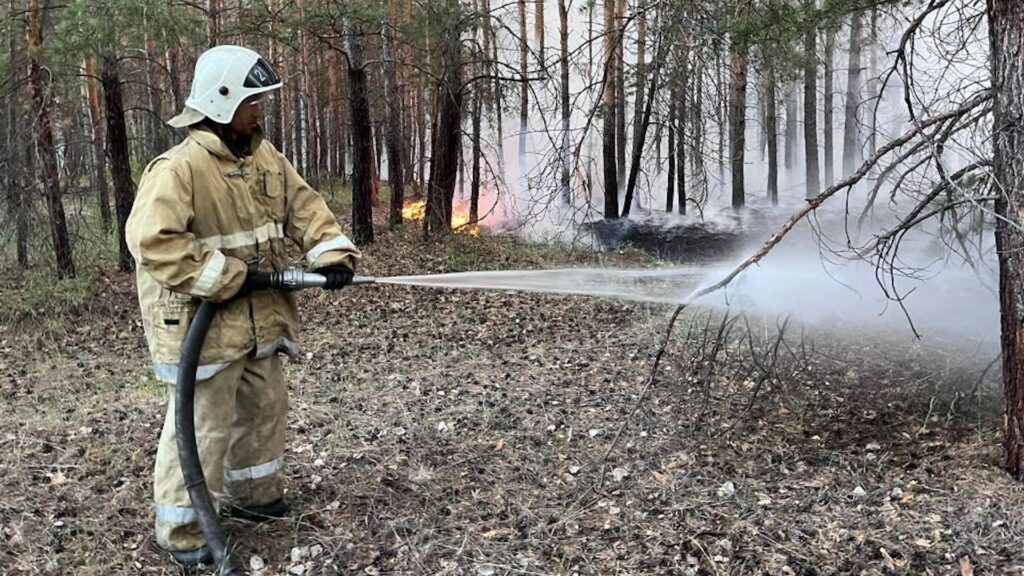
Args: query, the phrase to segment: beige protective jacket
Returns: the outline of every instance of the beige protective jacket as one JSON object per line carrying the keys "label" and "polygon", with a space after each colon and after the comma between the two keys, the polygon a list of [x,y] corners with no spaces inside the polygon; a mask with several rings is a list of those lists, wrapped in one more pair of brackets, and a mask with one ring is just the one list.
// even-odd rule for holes
{"label": "beige protective jacket", "polygon": [[[203,127],[190,129],[187,139],[152,161],[144,171],[126,229],[127,244],[138,265],[137,284],[144,327],[158,380],[176,382],[181,344],[200,298],[223,303],[238,293],[248,269],[279,272],[288,266],[285,239],[293,240],[305,254],[309,270],[342,262],[353,269],[361,254],[339,228],[334,216],[321,197],[307,185],[284,156],[259,136],[253,141],[253,154],[239,161],[217,136]],[[280,350],[293,354],[297,353],[298,311],[292,295],[271,289],[232,299],[218,310],[206,339],[196,379],[206,380],[239,358],[253,351],[256,357],[266,357]]]}

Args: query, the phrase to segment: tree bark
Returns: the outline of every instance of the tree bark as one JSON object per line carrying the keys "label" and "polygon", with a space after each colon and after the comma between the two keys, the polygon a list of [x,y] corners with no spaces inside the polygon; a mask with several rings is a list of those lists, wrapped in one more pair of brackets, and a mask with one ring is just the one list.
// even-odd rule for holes
{"label": "tree bark", "polygon": [[161,153],[168,147],[163,135],[162,108],[163,107],[159,82],[159,69],[160,65],[155,38],[150,34],[146,34],[146,93],[149,112],[146,117],[149,157],[154,157]]}
{"label": "tree bark", "polygon": [[342,142],[344,138],[343,134],[341,116],[341,96],[340,81],[338,72],[339,64],[337,54],[334,50],[327,52],[328,100],[328,119],[329,127],[326,131],[328,139],[327,147],[328,165],[328,173],[334,178],[340,178],[344,168],[340,163]]}
{"label": "tree bark", "polygon": [[676,83],[673,82],[670,89],[669,106],[667,119],[668,131],[668,156],[667,179],[665,212],[671,214],[674,208],[676,159],[675,157],[676,141],[675,131],[676,121],[676,113],[678,93]]}
{"label": "tree bark", "polygon": [[221,29],[220,0],[207,0],[207,15],[208,19],[207,24],[209,47],[213,47],[220,43]]}
{"label": "tree bark", "polygon": [[[9,166],[3,175],[7,189],[5,193],[9,217],[13,218],[15,227],[16,257],[19,267],[28,268],[28,215],[29,187],[21,185],[24,179],[21,175],[23,170],[21,153],[22,145],[19,141],[18,134],[20,125],[19,90],[16,85],[11,87],[6,100],[5,134]],[[18,48],[17,35],[12,32],[8,37],[9,63],[12,68],[18,60]],[[9,14],[16,14],[18,0],[9,0]]]}
{"label": "tree bark", "polygon": [[373,174],[372,131],[368,95],[367,76],[365,67],[362,31],[353,25],[348,25],[348,70],[350,97],[352,150],[353,154],[352,200],[352,233],[354,242],[361,245],[374,242],[374,234],[372,222],[373,188]]}
{"label": "tree bark", "polygon": [[656,67],[652,75],[650,89],[643,112],[641,122],[633,136],[634,140],[633,144],[632,157],[623,206],[622,214],[623,218],[629,215],[641,164],[643,149],[652,113],[654,100],[657,94],[660,70]]}
{"label": "tree bark", "polygon": [[562,204],[567,206],[571,205],[571,179],[572,149],[570,129],[571,111],[570,104],[568,30],[568,17],[566,0],[558,0],[558,5],[560,24],[559,32],[560,38],[560,97],[562,124],[562,134],[560,150],[561,169],[560,186]]}
{"label": "tree bark", "polygon": [[[445,31],[439,46],[439,53],[443,61],[443,72],[437,90],[437,110],[434,134],[427,206],[426,206],[424,234],[451,232],[452,206],[459,162],[459,154],[461,147],[463,96],[461,90],[461,48],[458,25],[451,24]],[[454,13],[455,0],[448,0],[449,9]]]}
{"label": "tree bark", "polygon": [[786,86],[784,97],[785,101],[785,108],[784,161],[784,166],[787,170],[793,168],[796,160],[796,153],[798,124],[797,119],[799,98],[795,83],[789,82]]}
{"label": "tree bark", "polygon": [[[181,111],[184,103],[182,83],[181,58],[181,47],[176,43],[166,49],[166,58],[168,67],[169,81],[169,87],[172,99],[172,103],[173,113],[176,114]],[[275,41],[271,39],[271,61],[275,63],[273,47]]]}
{"label": "tree bark", "polygon": [[[303,99],[305,103],[303,116],[305,152],[304,159],[305,177],[313,189],[320,189],[319,131],[317,125],[317,120],[320,108],[316,99],[317,94],[310,65],[315,63],[311,56],[309,34],[300,31],[301,68],[304,90]],[[300,17],[305,18],[305,1],[299,1]]]}
{"label": "tree bark", "polygon": [[[869,55],[869,75],[867,86],[868,99],[873,109],[878,97],[879,76],[878,61],[879,44],[878,39],[878,5],[871,7],[870,28],[868,47]],[[878,133],[877,124],[877,115],[872,112],[870,122],[870,131],[868,139],[868,157],[872,157],[876,154]]]}
{"label": "tree bark", "polygon": [[[820,185],[820,172],[818,155],[817,118],[817,59],[816,30],[808,27],[804,35],[804,101],[803,105],[804,115],[804,145],[806,185],[805,194],[806,199],[814,198],[821,192]],[[813,11],[815,7],[815,0],[804,0],[804,6],[806,10]]]}
{"label": "tree bark", "polygon": [[545,61],[545,30],[544,11],[545,5],[544,0],[535,0],[535,41],[537,45],[538,56],[542,66],[546,68]]}
{"label": "tree bark", "polygon": [[685,215],[687,211],[687,187],[686,178],[687,174],[686,167],[686,129],[688,108],[686,95],[690,85],[689,64],[689,57],[690,51],[688,45],[684,45],[683,55],[681,67],[683,74],[680,90],[681,94],[676,108],[674,121],[670,117],[670,122],[674,122],[676,126],[676,168],[677,210],[679,214]]}
{"label": "tree bark", "polygon": [[639,0],[637,7],[637,35],[636,52],[637,56],[635,72],[635,99],[633,121],[633,135],[634,141],[641,125],[645,101],[646,61],[647,23],[645,9],[646,0]]}
{"label": "tree bark", "polygon": [[706,198],[707,194],[707,182],[706,165],[703,161],[706,147],[706,136],[704,124],[704,98],[703,83],[705,72],[703,64],[699,58],[692,59],[693,69],[690,80],[693,103],[689,116],[691,138],[692,144],[689,151],[691,156],[690,163],[691,171],[697,178],[697,184],[702,195]]}
{"label": "tree bark", "polygon": [[852,17],[850,37],[850,47],[848,63],[848,76],[845,109],[845,113],[843,161],[843,177],[849,176],[855,171],[860,160],[860,138],[858,120],[858,110],[860,102],[861,74],[861,57],[863,14],[859,11],[854,13]]}
{"label": "tree bark", "polygon": [[627,156],[626,147],[627,143],[626,130],[626,104],[624,58],[625,19],[624,17],[626,0],[617,0],[615,18],[616,25],[615,38],[616,38],[614,60],[616,103],[616,128],[617,182],[621,192],[627,178],[626,168],[627,162]]}
{"label": "tree bark", "polygon": [[518,0],[519,8],[520,60],[520,73],[521,77],[520,88],[520,123],[518,157],[520,178],[525,187],[526,179],[525,175],[527,171],[526,162],[529,103],[528,64],[528,54],[526,0]]}
{"label": "tree bark", "polygon": [[51,239],[54,249],[56,269],[59,278],[75,278],[75,270],[63,203],[50,114],[52,103],[46,84],[48,76],[37,59],[37,55],[42,51],[43,43],[40,6],[39,0],[28,0],[28,25],[27,34],[30,57],[30,81],[33,104],[37,112],[34,125],[36,150],[42,166],[42,175],[50,223]]}
{"label": "tree bark", "polygon": [[604,64],[603,111],[604,115],[603,130],[604,211],[605,218],[619,218],[617,165],[616,150],[616,75],[615,71],[616,37],[615,7],[617,0],[604,0],[604,17],[605,31],[603,60]]}
{"label": "tree bark", "polygon": [[476,223],[479,219],[479,202],[481,183],[481,161],[482,157],[481,140],[481,120],[483,105],[483,94],[484,88],[479,83],[474,86],[474,96],[472,114],[472,127],[471,138],[472,154],[469,222]]}
{"label": "tree bark", "polygon": [[125,226],[133,205],[135,193],[135,186],[131,176],[131,167],[129,155],[129,149],[118,60],[110,56],[105,56],[102,63],[101,82],[103,87],[107,124],[108,146],[111,162],[111,169],[114,187],[114,196],[118,227],[119,255],[119,269],[123,272],[134,271],[134,260],[128,249],[125,234]]}
{"label": "tree bark", "polygon": [[833,27],[829,27],[825,33],[823,83],[824,101],[823,105],[824,143],[824,177],[826,186],[831,186],[835,181],[834,121],[834,57],[836,32]]}
{"label": "tree bark", "polygon": [[[493,84],[493,104],[494,120],[493,127],[496,134],[495,143],[497,151],[497,159],[498,175],[501,180],[505,180],[505,162],[503,128],[503,109],[504,93],[500,75],[495,73]],[[489,64],[493,74],[495,71],[495,63],[499,62],[498,45],[493,26],[489,18],[484,21],[489,32],[491,49],[491,57]],[[490,6],[488,0],[483,1],[490,15]]]}
{"label": "tree bark", "polygon": [[393,51],[394,38],[398,14],[397,0],[389,0],[389,22],[384,28],[382,36],[382,68],[385,93],[386,117],[386,131],[388,162],[388,176],[390,192],[389,226],[396,227],[402,223],[402,209],[404,202],[404,184],[403,179],[401,117],[400,97]]}
{"label": "tree bark", "polygon": [[94,57],[89,57],[84,60],[85,85],[92,129],[94,168],[93,181],[96,187],[101,218],[104,229],[109,232],[112,228],[112,216],[110,206],[110,192],[106,174],[107,168],[106,163],[104,122],[99,101],[99,91],[95,61]]}
{"label": "tree bark", "polygon": [[999,264],[1002,354],[1005,408],[1004,421],[1004,464],[1007,471],[1018,481],[1024,480],[1024,257],[1021,252],[1024,247],[1024,235],[1020,230],[1024,205],[1024,97],[1024,64],[1019,56],[1024,46],[1024,4],[1016,0],[988,0],[992,80],[995,92],[994,105],[994,173],[1002,193],[996,203],[996,241]]}
{"label": "tree bark", "polygon": [[777,87],[775,63],[773,59],[769,57],[766,62],[766,124],[768,164],[768,181],[767,185],[769,198],[773,206],[778,205],[778,122]]}
{"label": "tree bark", "polygon": [[416,193],[421,196],[426,185],[426,177],[427,153],[426,136],[427,132],[426,125],[425,89],[421,78],[421,82],[418,88],[417,107],[417,131],[419,140],[418,175]]}
{"label": "tree bark", "polygon": [[732,49],[729,109],[729,117],[731,173],[732,203],[733,209],[741,209],[745,204],[745,187],[744,176],[745,154],[746,102],[747,76],[748,69],[747,52],[747,47],[743,44],[734,40]]}

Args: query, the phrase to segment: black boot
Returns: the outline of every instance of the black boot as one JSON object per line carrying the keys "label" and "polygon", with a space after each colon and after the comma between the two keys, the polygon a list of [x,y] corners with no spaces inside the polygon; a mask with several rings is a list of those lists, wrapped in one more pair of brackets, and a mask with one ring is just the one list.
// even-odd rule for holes
{"label": "black boot", "polygon": [[226,517],[255,522],[265,522],[283,518],[289,513],[289,507],[281,498],[269,503],[258,505],[246,505],[242,506],[228,505],[223,512]]}
{"label": "black boot", "polygon": [[193,550],[166,550],[175,561],[183,566],[196,566],[202,564],[212,564],[214,559],[211,549],[206,544],[201,547]]}

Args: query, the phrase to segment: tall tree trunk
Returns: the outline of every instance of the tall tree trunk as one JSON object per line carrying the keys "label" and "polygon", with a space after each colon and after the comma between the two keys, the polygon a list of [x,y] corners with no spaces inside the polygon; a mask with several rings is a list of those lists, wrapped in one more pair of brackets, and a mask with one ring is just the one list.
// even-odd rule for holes
{"label": "tall tree trunk", "polygon": [[[767,83],[767,78],[762,70],[760,77],[761,82],[757,84],[758,92],[757,96],[758,106],[758,115],[759,125],[763,129],[759,130],[757,148],[760,160],[765,162],[768,134],[766,129],[767,119],[767,106],[766,99],[768,90]],[[762,58],[766,56],[762,49]]]}
{"label": "tall tree trunk", "polygon": [[603,131],[604,212],[605,218],[619,218],[617,165],[616,150],[616,75],[615,71],[616,35],[615,7],[617,0],[604,0],[604,19],[605,31],[603,60],[604,59],[603,113],[604,114]]}
{"label": "tall tree trunk", "polygon": [[545,4],[544,0],[535,0],[535,41],[537,45],[538,56],[542,66],[546,68],[545,51],[545,31],[544,12]]}
{"label": "tall tree trunk", "polygon": [[339,65],[336,51],[331,50],[327,54],[328,98],[328,120],[329,128],[327,132],[329,142],[327,146],[328,166],[328,172],[334,178],[340,177],[343,168],[340,164],[342,134],[341,125],[341,94],[338,70]]}
{"label": "tall tree trunk", "polygon": [[798,125],[797,119],[799,98],[796,84],[788,81],[784,95],[785,103],[785,125],[784,144],[785,148],[784,153],[784,166],[787,170],[794,168],[796,157],[796,153]]}
{"label": "tall tree trunk", "polygon": [[652,73],[650,90],[643,111],[641,121],[633,137],[633,145],[632,156],[622,213],[623,218],[629,215],[639,173],[643,150],[653,108],[654,101],[657,95],[660,75],[661,54],[656,56],[655,68]]}
{"label": "tall tree trunk", "polygon": [[568,32],[568,17],[566,0],[558,0],[558,5],[560,25],[559,31],[560,39],[560,97],[562,124],[562,134],[560,150],[561,169],[560,186],[562,203],[567,206],[571,204],[571,180],[572,150],[570,128],[571,113],[570,102]]}
{"label": "tall tree trunk", "polygon": [[129,149],[119,69],[119,63],[115,57],[105,56],[102,63],[101,82],[103,87],[107,124],[108,146],[111,159],[111,169],[114,187],[114,195],[118,226],[119,254],[119,269],[125,273],[134,270],[134,260],[128,249],[125,236],[125,226],[133,205],[135,193],[135,186],[131,176],[131,166],[129,156]]}
{"label": "tall tree trunk", "polygon": [[845,107],[844,143],[843,156],[843,177],[848,176],[854,173],[860,160],[860,138],[858,120],[858,111],[860,103],[861,75],[861,55],[863,19],[863,13],[858,11],[853,14],[851,25],[847,89]]}
{"label": "tall tree trunk", "polygon": [[690,115],[691,136],[692,144],[690,148],[692,173],[696,175],[698,189],[701,195],[706,199],[708,191],[707,169],[704,160],[706,145],[706,135],[704,123],[704,96],[703,83],[705,75],[704,66],[699,57],[692,60],[693,68],[691,79],[693,104]]}
{"label": "tall tree trunk", "polygon": [[[809,27],[804,36],[804,148],[806,181],[805,198],[810,199],[815,197],[821,192],[820,183],[820,172],[818,156],[817,117],[817,59],[816,30]],[[813,11],[815,7],[815,0],[804,0],[804,6],[806,10]]]}
{"label": "tall tree trunk", "polygon": [[33,103],[37,113],[35,120],[35,145],[42,167],[42,174],[50,222],[51,236],[54,250],[56,267],[59,278],[71,278],[76,275],[64,209],[50,114],[52,103],[47,86],[48,74],[44,74],[42,67],[37,59],[37,55],[42,52],[43,41],[39,0],[28,0],[28,25],[27,34],[30,57],[30,81]]}
{"label": "tall tree trunk", "polygon": [[[317,101],[317,92],[313,80],[313,71],[309,68],[314,62],[310,50],[308,33],[300,32],[301,67],[304,89],[304,100],[305,104],[303,121],[305,128],[305,177],[310,185],[315,189],[320,189],[319,132],[317,126],[317,120],[320,108]],[[305,1],[299,1],[300,17],[305,18]]]}
{"label": "tall tree trunk", "polygon": [[[463,96],[461,90],[461,48],[458,25],[450,24],[441,41],[439,53],[443,60],[443,72],[437,90],[437,103],[436,126],[434,135],[428,197],[425,216],[425,233],[445,233],[451,230],[452,205],[457,175],[461,145]],[[455,14],[456,0],[447,0],[449,10]]]}
{"label": "tall tree trunk", "polygon": [[670,90],[669,105],[667,118],[668,132],[668,157],[667,178],[665,212],[671,214],[674,210],[676,158],[675,159],[676,140],[676,113],[678,93],[676,83],[672,81]]}
{"label": "tall tree trunk", "polygon": [[765,64],[766,68],[766,125],[768,160],[768,196],[773,206],[778,205],[778,116],[776,75],[774,58],[768,57]]}
{"label": "tall tree trunk", "polygon": [[89,57],[84,60],[84,70],[86,77],[84,85],[86,91],[92,131],[94,166],[93,181],[96,187],[101,218],[104,229],[109,232],[112,228],[112,218],[110,206],[110,193],[106,174],[105,133],[103,119],[99,99],[99,89],[94,57]]}
{"label": "tall tree trunk", "polygon": [[[594,13],[596,2],[589,2],[586,4],[587,16],[587,33],[586,40],[587,54],[587,86],[594,86],[595,74],[594,45],[596,41],[594,37]],[[594,138],[592,132],[586,135],[587,154],[584,185],[586,198],[590,201],[592,198],[594,186],[594,176],[593,171],[596,154],[594,150]]]}
{"label": "tall tree trunk", "polygon": [[716,84],[719,98],[715,108],[718,132],[718,154],[719,180],[724,182],[725,174],[725,166],[727,161],[726,152],[726,143],[728,139],[728,127],[730,91],[726,83],[730,81],[727,76],[729,67],[728,62],[723,61],[721,46],[715,46],[715,73],[718,77]]}
{"label": "tall tree trunk", "polygon": [[[282,124],[284,112],[283,104],[284,94],[282,89],[276,96],[270,99],[270,111],[265,120],[270,141],[279,151],[284,152],[285,139],[282,132]],[[275,0],[270,0],[269,5],[270,18],[269,57],[271,65],[283,76],[286,71],[280,55],[280,47],[276,37],[276,15]]]}
{"label": "tall tree trunk", "polygon": [[402,209],[404,201],[404,184],[403,180],[401,119],[400,96],[393,50],[395,29],[398,21],[398,11],[397,0],[389,0],[389,20],[383,31],[382,38],[382,68],[385,93],[387,150],[388,158],[388,176],[390,192],[389,226],[394,227],[402,223]]}
{"label": "tall tree trunk", "polygon": [[1016,0],[988,0],[988,10],[991,52],[992,82],[995,90],[994,107],[994,173],[1002,193],[996,203],[996,239],[999,264],[1003,376],[1005,405],[1004,430],[1004,464],[1008,472],[1019,481],[1024,480],[1024,254],[1024,234],[1020,233],[1024,211],[1024,97],[1024,61],[1019,57],[1024,46],[1024,4]]}
{"label": "tall tree trunk", "polygon": [[479,220],[479,202],[481,182],[481,161],[482,157],[481,140],[481,118],[482,114],[484,85],[477,83],[474,87],[472,118],[471,143],[472,151],[471,179],[469,221],[474,223]]}
{"label": "tall tree trunk", "polygon": [[520,90],[520,124],[518,156],[520,178],[525,190],[527,180],[526,175],[527,171],[526,162],[529,103],[528,63],[527,20],[526,9],[526,0],[518,0],[519,8],[520,60],[520,73],[521,77]]}
{"label": "tall tree trunk", "polygon": [[[18,134],[20,125],[19,86],[11,86],[6,100],[5,133],[9,167],[3,174],[6,186],[6,199],[8,214],[14,220],[16,241],[16,256],[19,267],[24,268],[28,267],[28,211],[29,187],[21,185],[23,178],[20,174],[27,173],[22,165],[22,144],[19,140]],[[9,65],[13,67],[18,60],[18,48],[17,35],[12,32],[8,36]],[[17,0],[9,0],[9,14],[14,15],[20,8]]]}
{"label": "tall tree trunk", "polygon": [[741,209],[745,204],[745,187],[744,176],[745,154],[746,102],[747,76],[748,70],[747,47],[739,41],[733,40],[731,64],[731,73],[729,107],[729,117],[731,173],[732,205],[733,209]]}
{"label": "tall tree trunk", "polygon": [[209,46],[213,47],[220,43],[222,31],[221,28],[221,15],[220,10],[221,0],[207,0],[207,29]]}
{"label": "tall tree trunk", "polygon": [[624,16],[626,0],[618,0],[615,13],[616,29],[615,35],[616,39],[614,60],[616,100],[616,128],[617,182],[621,192],[627,178],[626,167],[627,163],[626,140],[626,104],[624,58],[624,44],[626,20]]}
{"label": "tall tree trunk", "polygon": [[[871,7],[870,34],[868,45],[869,55],[869,76],[867,84],[868,99],[873,110],[878,97],[879,76],[878,63],[878,5]],[[868,140],[868,158],[872,157],[876,154],[878,133],[877,124],[877,114],[871,113],[870,132]]]}
{"label": "tall tree trunk", "polygon": [[[282,154],[294,160],[293,156],[294,144],[294,135],[292,113],[293,102],[291,96],[292,92],[287,84],[278,91],[277,97],[272,99],[276,101],[279,111],[279,120],[274,121],[279,130],[280,145],[278,146]],[[291,74],[289,63],[292,59],[285,45],[279,44],[280,52],[277,70],[281,78],[289,78]]]}
{"label": "tall tree trunk", "polygon": [[348,27],[348,67],[351,119],[351,133],[353,148],[353,178],[352,229],[353,241],[358,244],[368,244],[374,242],[374,235],[372,219],[373,191],[373,175],[372,132],[366,70],[365,67],[362,31],[351,24]]}
{"label": "tall tree trunk", "polygon": [[635,78],[635,100],[633,122],[634,141],[641,125],[645,100],[646,64],[647,20],[645,10],[645,0],[639,0],[637,8],[637,42],[636,46],[637,54]]}
{"label": "tall tree trunk", "polygon": [[[499,62],[498,45],[493,26],[489,16],[485,21],[486,30],[484,34],[489,34],[491,49],[490,53],[491,57],[488,65],[494,77],[493,84],[493,111],[494,115],[493,128],[496,134],[495,141],[497,156],[498,177],[503,181],[505,180],[505,162],[503,128],[503,87],[499,74],[495,73],[496,69],[495,63]],[[490,13],[489,0],[484,0],[488,15]]]}
{"label": "tall tree trunk", "polygon": [[416,92],[408,75],[403,74],[405,86],[405,104],[403,108],[404,124],[405,129],[403,134],[405,138],[403,149],[405,156],[404,160],[405,176],[404,181],[410,188],[413,195],[418,195],[416,182],[415,161],[417,130],[416,132],[415,113],[417,108],[416,99]]}
{"label": "tall tree trunk", "polygon": [[824,177],[826,186],[831,186],[835,181],[834,121],[834,60],[836,31],[831,25],[825,32],[823,83],[824,101],[823,105],[824,143]]}
{"label": "tall tree trunk", "polygon": [[[371,122],[374,134],[374,161],[375,171],[379,174],[385,151],[383,121],[376,122]],[[375,202],[379,201],[378,192],[375,190]],[[379,177],[374,179],[379,182]]]}
{"label": "tall tree trunk", "polygon": [[686,148],[687,100],[686,95],[690,85],[689,62],[689,46],[684,44],[681,67],[683,74],[680,86],[681,96],[676,108],[674,121],[670,115],[670,122],[674,122],[677,142],[676,147],[676,166],[677,210],[679,214],[685,215],[687,211],[686,154]]}
{"label": "tall tree trunk", "polygon": [[417,186],[416,190],[418,195],[422,195],[426,185],[426,176],[425,171],[427,163],[427,150],[426,108],[424,104],[425,98],[425,88],[423,85],[424,80],[422,78],[418,88],[417,109],[417,129],[419,141],[418,174]]}
{"label": "tall tree trunk", "polygon": [[[183,90],[182,86],[183,80],[183,76],[181,68],[181,49],[177,42],[166,49],[166,58],[168,67],[169,81],[169,87],[172,99],[172,105],[173,113],[176,114],[181,111],[184,103]],[[272,48],[271,53],[272,62],[274,58]],[[271,46],[273,46],[275,41],[271,40]]]}
{"label": "tall tree trunk", "polygon": [[163,152],[167,147],[163,134],[162,125],[162,104],[161,91],[159,83],[159,71],[160,65],[155,38],[150,34],[146,34],[146,51],[147,55],[146,68],[146,93],[149,111],[147,115],[148,137],[148,148],[150,157],[154,157]]}

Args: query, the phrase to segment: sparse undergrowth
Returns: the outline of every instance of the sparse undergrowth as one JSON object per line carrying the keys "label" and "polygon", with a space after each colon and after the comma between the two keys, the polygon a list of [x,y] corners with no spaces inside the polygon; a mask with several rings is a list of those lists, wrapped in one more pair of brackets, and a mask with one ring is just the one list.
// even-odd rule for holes
{"label": "sparse undergrowth", "polygon": [[[305,323],[304,351],[286,366],[292,391],[287,462],[292,518],[269,525],[227,524],[244,562],[265,566],[258,574],[904,574],[1021,573],[1024,490],[999,470],[998,394],[992,371],[978,379],[991,358],[953,348],[937,351],[895,336],[887,338],[840,328],[790,330],[771,377],[762,382],[750,357],[769,349],[775,324],[751,327],[751,339],[730,337],[711,366],[706,337],[719,327],[720,315],[694,309],[683,314],[653,388],[638,402],[670,308],[582,298],[378,286],[300,295]],[[131,278],[101,269],[73,313],[60,318],[61,329],[42,333],[26,322],[0,327],[0,391],[5,409],[0,424],[0,574],[181,574],[151,542],[150,476],[165,391],[150,376]],[[493,268],[647,264],[635,254],[600,256],[494,238],[456,237],[425,245],[409,232],[391,234],[367,249],[362,272],[378,276]]]}

